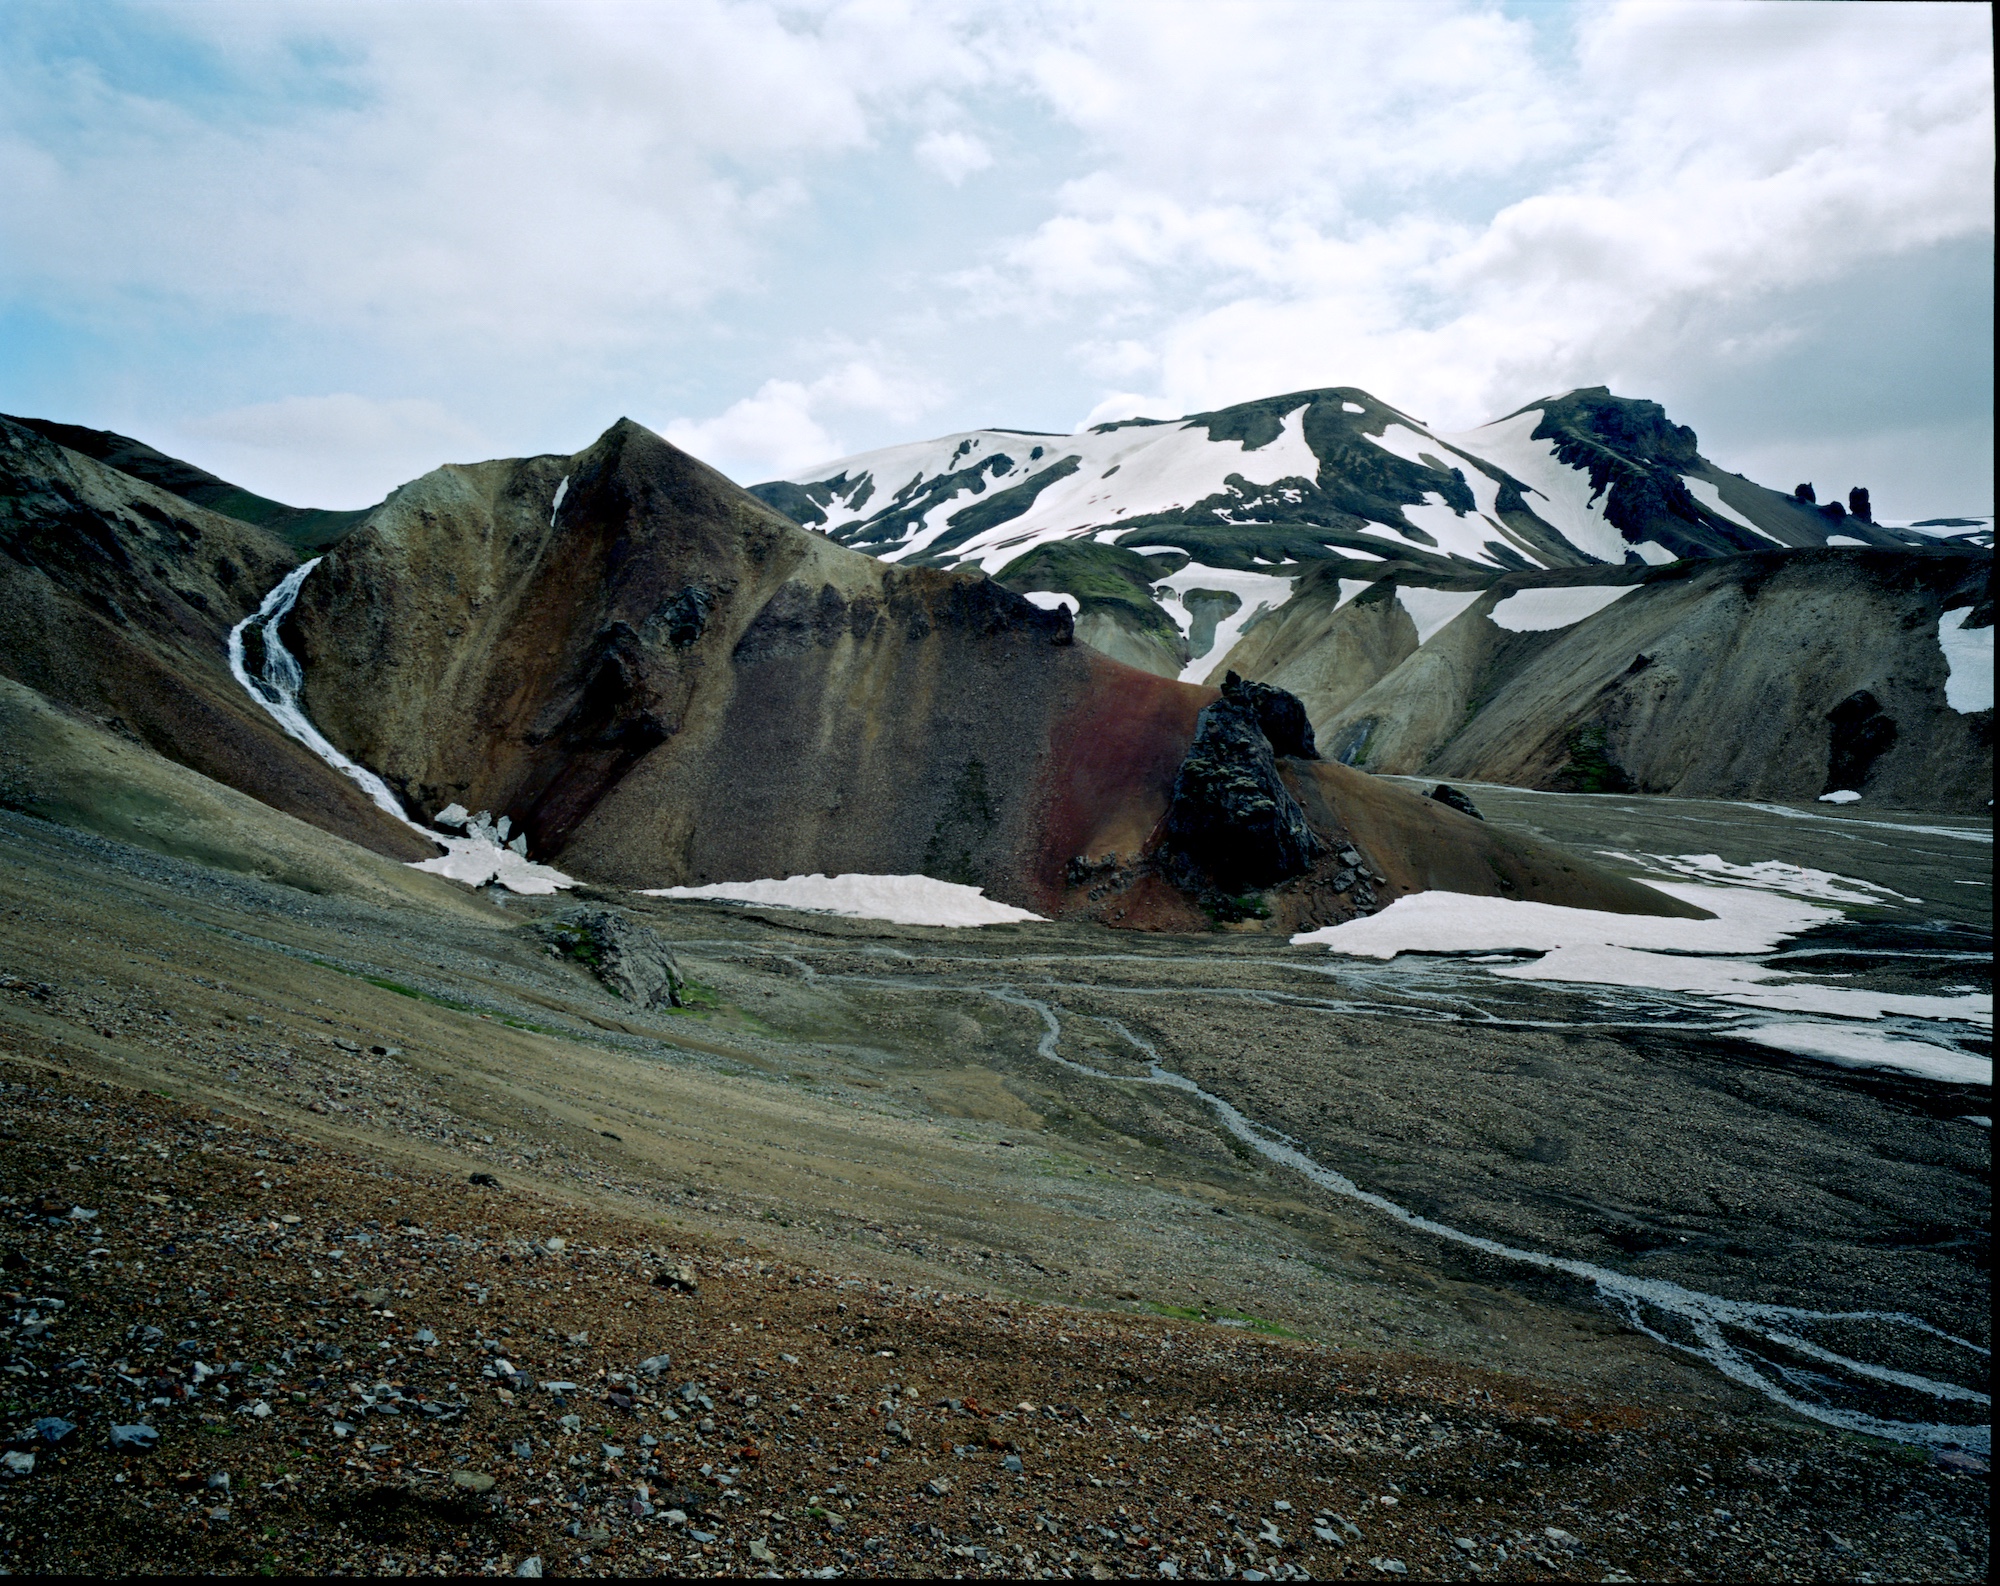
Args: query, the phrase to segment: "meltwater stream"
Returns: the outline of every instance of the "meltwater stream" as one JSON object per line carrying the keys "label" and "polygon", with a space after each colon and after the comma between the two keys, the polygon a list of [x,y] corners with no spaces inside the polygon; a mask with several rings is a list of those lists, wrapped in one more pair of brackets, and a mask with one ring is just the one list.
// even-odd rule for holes
{"label": "meltwater stream", "polygon": [[[1061,1054],[1061,1021],[1050,1004],[1009,989],[964,987],[1038,1015],[1045,1027],[1037,1048],[1042,1058],[1094,1079],[1116,1083],[1155,1085],[1183,1092],[1211,1108],[1231,1133],[1256,1153],[1298,1173],[1321,1188],[1375,1210],[1411,1228],[1494,1257],[1588,1281],[1638,1331],[1673,1349],[1699,1356],[1725,1376],[1805,1416],[1856,1433],[1929,1446],[1966,1448],[1990,1455],[1990,1426],[1958,1423],[1894,1421],[1804,1398],[1791,1389],[1805,1386],[1807,1374],[1754,1353],[1725,1335],[1725,1330],[1853,1376],[1941,1401],[1989,1407],[1988,1394],[1843,1356],[1811,1342],[1802,1332],[1823,1323],[1864,1322],[1920,1332],[1983,1357],[1990,1351],[1906,1313],[1874,1311],[1833,1312],[1732,1300],[1661,1280],[1635,1277],[1582,1261],[1514,1247],[1421,1216],[1319,1164],[1285,1137],[1254,1122],[1228,1102],[1162,1065],[1156,1049],[1116,1020],[1098,1019],[1145,1058],[1149,1072],[1143,1077],[1101,1071]],[[1671,1317],[1691,1331],[1692,1345],[1668,1336],[1648,1315],[1662,1322]]]}
{"label": "meltwater stream", "polygon": [[[324,558],[316,556],[289,572],[254,611],[231,629],[226,643],[231,674],[258,704],[293,738],[355,783],[386,814],[446,851],[440,857],[415,863],[410,867],[476,886],[491,882],[521,894],[547,894],[575,883],[552,867],[528,861],[524,842],[505,848],[507,822],[501,821],[497,833],[484,815],[461,821],[467,835],[448,837],[414,822],[382,778],[344,755],[314,726],[299,700],[304,681],[301,665],[284,644],[279,629],[296,602],[303,583]],[[255,676],[247,666],[247,636],[256,632],[264,655]],[[447,810],[440,821],[454,816]]]}
{"label": "meltwater stream", "polygon": [[[410,820],[396,796],[377,775],[347,758],[316,729],[298,701],[304,682],[302,668],[283,643],[278,630],[296,602],[304,581],[324,558],[316,557],[295,568],[267,595],[256,611],[231,628],[228,638],[228,661],[234,678],[287,733],[356,783],[377,807],[402,824],[434,841],[436,836]],[[257,632],[264,652],[259,674],[253,678],[246,665],[246,635]]]}

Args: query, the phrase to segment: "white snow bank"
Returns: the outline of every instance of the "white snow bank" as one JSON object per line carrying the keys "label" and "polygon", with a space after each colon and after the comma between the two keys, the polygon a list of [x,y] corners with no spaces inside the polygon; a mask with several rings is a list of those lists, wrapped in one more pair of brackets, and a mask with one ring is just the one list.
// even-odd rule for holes
{"label": "white snow bank", "polygon": [[1730,863],[1713,854],[1659,855],[1600,850],[1605,857],[1647,868],[1661,867],[1677,873],[1736,886],[1783,892],[1796,896],[1843,903],[1880,904],[1885,898],[1913,902],[1922,901],[1865,880],[1773,860],[1744,865]]}
{"label": "white snow bank", "polygon": [[1938,641],[1949,668],[1946,690],[1947,703],[1954,711],[1968,714],[1994,708],[1994,628],[1967,629],[1973,610],[1969,607],[1942,615],[1939,623]]}
{"label": "white snow bank", "polygon": [[1077,596],[1064,592],[1036,590],[1024,592],[1023,598],[1041,609],[1050,610],[1067,608],[1074,616],[1081,609]]}
{"label": "white snow bank", "polygon": [[1648,881],[1647,885],[1715,914],[1707,920],[1630,915],[1432,890],[1401,897],[1380,913],[1293,936],[1293,945],[1322,944],[1337,952],[1387,960],[1403,952],[1454,954],[1511,950],[1549,952],[1568,947],[1614,947],[1687,953],[1738,954],[1770,952],[1785,937],[1840,916],[1838,911],[1763,891]]}
{"label": "white snow bank", "polygon": [[1824,543],[1830,547],[1855,547],[1866,548],[1870,542],[1850,536],[1840,535],[1830,535]]}
{"label": "white snow bank", "polygon": [[885,921],[890,923],[957,928],[1040,920],[1042,916],[986,898],[981,889],[918,875],[893,876],[852,874],[830,877],[817,873],[787,878],[646,890],[643,895],[685,899],[705,899],[767,905]]}
{"label": "white snow bank", "polygon": [[1586,619],[1632,592],[1638,585],[1615,586],[1573,586],[1522,590],[1500,601],[1490,614],[1497,626],[1516,632],[1545,631],[1569,627]]}
{"label": "white snow bank", "polygon": [[425,833],[447,849],[447,853],[435,859],[414,863],[412,868],[477,887],[493,882],[517,894],[547,895],[576,884],[574,880],[555,868],[532,862],[522,854],[482,836],[441,837],[434,833]]}
{"label": "white snow bank", "polygon": [[1682,480],[1689,490],[1704,507],[1731,522],[1754,533],[1767,540],[1774,540],[1771,535],[1724,501],[1718,487],[1709,481],[1685,475]]}
{"label": "white snow bank", "polygon": [[1848,804],[1860,801],[1862,796],[1858,791],[1849,789],[1831,792],[1819,796],[1817,801],[1841,805]]}
{"label": "white snow bank", "polygon": [[1991,995],[1927,996],[1892,994],[1830,986],[1738,958],[1648,952],[1608,945],[1582,943],[1556,948],[1534,962],[1494,968],[1488,972],[1511,979],[1621,986],[1690,993],[1733,1005],[1868,1021],[1891,1015],[1991,1024]]}
{"label": "white snow bank", "polygon": [[[1747,870],[1761,878],[1746,887],[1699,886],[1648,880],[1645,884],[1712,912],[1710,920],[1662,919],[1433,891],[1400,898],[1379,914],[1292,937],[1294,945],[1322,944],[1338,952],[1387,960],[1401,952],[1475,954],[1509,950],[1542,954],[1531,962],[1479,962],[1483,972],[1506,978],[1688,993],[1733,1006],[1867,1022],[1893,1016],[1991,1025],[1991,995],[1915,996],[1839,987],[1752,961],[1787,937],[1840,916],[1839,911],[1770,890],[1777,879],[1804,885],[1829,874],[1776,866],[1794,874],[1781,878],[1768,866],[1726,867]],[[1895,1066],[1937,1078],[1962,1078],[1973,1060],[1945,1048],[1873,1034],[1842,1044],[1837,1025],[1785,1024],[1742,1032],[1764,1044],[1839,1061]],[[1827,881],[1863,885],[1838,876]]]}
{"label": "white snow bank", "polygon": [[1772,1048],[1853,1067],[1890,1068],[1941,1081],[1990,1086],[1992,1082],[1992,1060],[1925,1043],[1852,1026],[1794,1022],[1769,1025],[1737,1032],[1743,1038]]}
{"label": "white snow bank", "polygon": [[1415,623],[1420,645],[1454,620],[1477,599],[1483,591],[1448,591],[1398,585],[1396,598]]}

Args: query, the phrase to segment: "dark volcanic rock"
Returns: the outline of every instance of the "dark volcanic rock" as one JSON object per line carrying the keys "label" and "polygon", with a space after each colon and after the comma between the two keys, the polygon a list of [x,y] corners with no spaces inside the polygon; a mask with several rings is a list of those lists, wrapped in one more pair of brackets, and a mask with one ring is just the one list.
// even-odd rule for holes
{"label": "dark volcanic rock", "polygon": [[1847,697],[1826,714],[1830,732],[1828,772],[1824,792],[1862,791],[1877,761],[1894,748],[1900,735],[1896,722],[1882,711],[1881,704],[1873,693],[1863,689]]}
{"label": "dark volcanic rock", "polygon": [[1271,740],[1263,728],[1253,689],[1287,702],[1304,718],[1297,700],[1281,691],[1240,684],[1201,712],[1194,740],[1179,768],[1166,821],[1164,847],[1171,865],[1190,865],[1226,891],[1272,885],[1308,870],[1322,847],[1300,807],[1279,776]]}
{"label": "dark volcanic rock", "polygon": [[1869,491],[1864,487],[1857,486],[1850,489],[1848,511],[1852,516],[1865,522],[1872,522],[1872,506]]}
{"label": "dark volcanic rock", "polygon": [[1295,695],[1276,687],[1243,679],[1232,671],[1227,673],[1223,686],[1223,697],[1252,714],[1275,754],[1280,757],[1319,759],[1312,727],[1303,704]]}
{"label": "dark volcanic rock", "polygon": [[685,979],[670,946],[653,930],[614,910],[582,908],[569,910],[549,920],[538,922],[531,929],[557,951],[586,965],[604,986],[622,998],[646,1008],[679,1007]]}
{"label": "dark volcanic rock", "polygon": [[1482,816],[1468,796],[1448,785],[1440,784],[1428,795],[1432,799],[1475,819],[1484,820]]}

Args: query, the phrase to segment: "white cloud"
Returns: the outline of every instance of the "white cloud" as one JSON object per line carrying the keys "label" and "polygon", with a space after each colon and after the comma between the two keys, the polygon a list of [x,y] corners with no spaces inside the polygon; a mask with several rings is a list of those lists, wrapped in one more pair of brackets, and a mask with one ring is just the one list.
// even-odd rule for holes
{"label": "white cloud", "polygon": [[1710,355],[1702,339],[1715,310],[1824,280],[1873,257],[1991,231],[1992,77],[1983,10],[1972,7],[1627,4],[1578,13],[1574,59],[1532,53],[1525,25],[1460,7],[1145,8],[1159,25],[1128,30],[1125,49],[1105,43],[1127,21],[1116,8],[1093,9],[1033,60],[1037,86],[1094,143],[1100,167],[1064,185],[1048,218],[965,280],[982,310],[1052,320],[1099,302],[1086,358],[1108,338],[1150,345],[1160,368],[1154,411],[1179,412],[1331,380],[1362,384],[1441,423],[1466,424],[1556,388],[1611,380],[1642,390],[1676,362]]}
{"label": "white cloud", "polygon": [[159,435],[157,442],[234,483],[290,504],[344,509],[371,505],[396,485],[448,462],[476,461],[488,453],[481,433],[434,401],[418,399],[374,400],[346,392],[316,397],[293,397],[184,420]]}
{"label": "white cloud", "polygon": [[6,279],[52,300],[155,312],[162,298],[214,313],[271,315],[436,341],[458,338],[563,349],[628,342],[648,314],[689,307],[755,280],[771,228],[803,201],[802,162],[867,145],[869,118],[851,61],[857,21],[850,18],[842,53],[808,26],[788,26],[766,6],[694,0],[659,6],[574,3],[553,7],[291,5],[183,7],[170,12],[185,49],[231,83],[227,94],[140,87],[91,65],[0,68],[6,127],[0,131],[0,186],[10,194]]}
{"label": "white cloud", "polygon": [[790,475],[844,454],[848,449],[821,420],[828,415],[865,413],[884,416],[898,423],[909,423],[939,400],[936,388],[920,378],[888,372],[866,359],[854,358],[810,382],[769,379],[754,393],[704,421],[677,419],[662,427],[665,438],[744,484]]}
{"label": "white cloud", "polygon": [[989,168],[994,164],[994,157],[985,143],[977,137],[960,131],[932,132],[917,143],[914,153],[919,162],[953,185],[959,185],[970,175]]}
{"label": "white cloud", "polygon": [[[1840,315],[1800,313],[1801,294],[1897,275],[1882,264],[1992,237],[1992,71],[1984,8],[1948,5],[1587,3],[1503,9],[1493,0],[721,0],[169,6],[0,6],[0,304],[31,330],[14,367],[38,370],[16,401],[161,437],[160,414],[335,386],[430,398],[513,450],[572,444],[621,412],[688,412],[673,432],[744,478],[897,438],[956,393],[949,422],[1061,427],[1079,412],[1164,416],[1324,382],[1356,382],[1439,424],[1466,423],[1574,383],[1665,397],[1690,369],[1712,388],[1753,364],[1799,370],[1844,335]],[[1972,403],[1979,380],[1942,307],[1902,318]],[[317,466],[305,439],[227,453],[303,497]],[[465,454],[447,428],[428,450],[367,439],[340,499],[376,488],[389,460]],[[187,424],[190,446],[225,441]]]}

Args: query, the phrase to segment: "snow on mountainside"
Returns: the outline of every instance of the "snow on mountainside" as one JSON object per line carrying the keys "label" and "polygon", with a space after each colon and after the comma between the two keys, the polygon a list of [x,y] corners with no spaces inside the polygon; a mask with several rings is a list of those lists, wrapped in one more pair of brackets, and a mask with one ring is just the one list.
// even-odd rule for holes
{"label": "snow on mountainside", "polygon": [[861,454],[752,491],[800,523],[890,562],[982,570],[1020,592],[1077,601],[1079,637],[1148,670],[1201,679],[1256,620],[1289,600],[1292,579],[1326,562],[1365,583],[1395,570],[1403,580],[1462,587],[1510,572],[1639,564],[1840,542],[1892,546],[1925,542],[1923,531],[1880,526],[1832,504],[1817,506],[1722,471],[1699,455],[1693,431],[1671,423],[1658,404],[1615,397],[1602,387],[1569,392],[1465,433],[1440,433],[1354,387],[1292,393],[1172,421],[1129,419],[1068,436],[988,428]]}

